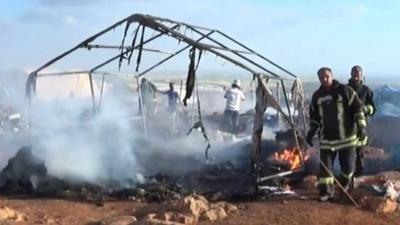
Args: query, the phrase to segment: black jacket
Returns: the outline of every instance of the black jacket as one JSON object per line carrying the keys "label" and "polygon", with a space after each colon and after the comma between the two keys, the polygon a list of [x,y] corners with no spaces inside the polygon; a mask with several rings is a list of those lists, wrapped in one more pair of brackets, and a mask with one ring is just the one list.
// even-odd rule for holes
{"label": "black jacket", "polygon": [[365,107],[364,108],[364,112],[367,114],[365,115],[371,116],[376,112],[376,108],[373,99],[373,94],[372,90],[361,82],[357,83],[349,79],[349,83],[348,84],[357,94],[360,100],[361,100]]}
{"label": "black jacket", "polygon": [[319,130],[320,144],[321,150],[339,150],[344,148],[356,146],[358,140],[356,136],[356,130],[357,126],[362,127],[366,126],[362,103],[353,89],[346,85],[342,84],[335,80],[333,80],[333,86],[331,90],[327,90],[322,86],[313,94],[310,106],[310,130]]}

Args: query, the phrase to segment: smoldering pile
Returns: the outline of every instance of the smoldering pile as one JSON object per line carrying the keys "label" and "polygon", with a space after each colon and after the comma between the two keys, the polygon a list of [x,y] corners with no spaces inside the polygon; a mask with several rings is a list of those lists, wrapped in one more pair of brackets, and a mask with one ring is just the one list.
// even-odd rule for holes
{"label": "smoldering pile", "polygon": [[[94,201],[98,202],[106,198],[135,199],[146,201],[161,201],[169,199],[176,199],[194,192],[205,196],[210,199],[221,200],[255,197],[257,186],[256,174],[251,166],[251,155],[249,151],[251,144],[249,140],[223,145],[224,150],[218,154],[215,153],[207,159],[192,154],[184,155],[171,153],[166,154],[164,149],[153,150],[157,146],[151,146],[151,142],[141,143],[142,151],[135,151],[137,163],[143,166],[137,170],[143,171],[139,179],[122,180],[103,179],[97,182],[90,182],[83,180],[56,177],[48,173],[45,161],[35,156],[34,151],[29,147],[22,147],[14,157],[10,158],[7,165],[0,174],[0,192],[8,194],[21,194],[40,197],[53,197]],[[274,141],[264,140],[263,145],[267,151],[263,151],[263,158],[268,159],[278,148]],[[277,165],[270,160],[263,160],[264,168],[270,168],[266,172],[270,174],[278,172],[272,167]]]}
{"label": "smoldering pile", "polygon": [[242,168],[237,168],[230,162],[218,163],[209,162],[205,164],[197,170],[181,175],[164,174],[158,173],[151,175],[144,176],[141,181],[136,181],[132,180],[124,182],[113,180],[108,180],[96,183],[65,178],[61,179],[49,174],[44,161],[33,154],[30,147],[24,147],[19,149],[15,156],[9,159],[7,165],[0,173],[0,192],[9,195],[25,195],[37,197],[50,197],[74,199],[93,201],[97,202],[106,198],[140,199],[144,201],[162,201],[168,199],[177,199],[185,195],[195,192],[211,197],[217,194],[220,198],[225,197],[229,197],[248,194],[254,192],[251,177],[249,172]]}

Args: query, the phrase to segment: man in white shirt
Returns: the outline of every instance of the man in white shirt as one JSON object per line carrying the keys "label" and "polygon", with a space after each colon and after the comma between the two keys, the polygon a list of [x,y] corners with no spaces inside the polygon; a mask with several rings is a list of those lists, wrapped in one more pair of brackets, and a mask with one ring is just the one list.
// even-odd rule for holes
{"label": "man in white shirt", "polygon": [[238,128],[240,104],[242,100],[243,102],[245,99],[244,93],[241,91],[240,86],[240,80],[234,80],[231,87],[225,92],[224,97],[226,100],[226,105],[224,113],[224,120],[226,127],[227,131],[235,134]]}

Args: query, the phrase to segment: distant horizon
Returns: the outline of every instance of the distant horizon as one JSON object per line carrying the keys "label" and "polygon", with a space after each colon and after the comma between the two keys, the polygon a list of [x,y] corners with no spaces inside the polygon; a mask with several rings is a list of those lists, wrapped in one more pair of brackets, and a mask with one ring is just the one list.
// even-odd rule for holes
{"label": "distant horizon", "polygon": [[[241,79],[251,81],[252,77],[250,73],[236,71],[218,70],[210,70],[204,71],[204,70],[198,73],[199,78],[212,79],[212,78],[229,81],[231,79]],[[388,75],[382,75],[378,76],[370,75],[365,75],[367,85],[368,84],[382,85],[386,84],[399,87],[400,85],[400,76]],[[186,78],[187,74],[187,70],[163,70],[160,71],[149,73],[147,77],[154,79],[162,79],[164,76],[166,79],[173,78]],[[6,70],[0,69],[0,76],[3,77],[9,75],[10,77],[19,76],[25,76],[27,77],[29,73],[26,71],[15,69],[10,70]],[[318,82],[317,75],[315,74],[301,75],[297,75],[303,83]],[[343,83],[347,83],[347,82],[351,75],[334,75],[334,79],[336,79]],[[297,74],[293,71],[290,71],[295,74]]]}

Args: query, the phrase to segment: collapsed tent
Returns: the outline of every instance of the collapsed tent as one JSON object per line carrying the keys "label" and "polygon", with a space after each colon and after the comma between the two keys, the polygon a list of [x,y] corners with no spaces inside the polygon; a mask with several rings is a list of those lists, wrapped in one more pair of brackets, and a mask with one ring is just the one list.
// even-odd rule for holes
{"label": "collapsed tent", "polygon": [[[277,109],[295,132],[293,116],[284,82],[296,80],[292,90],[292,95],[296,95],[294,108],[300,111],[304,110],[303,105],[304,95],[299,81],[295,75],[264,56],[255,51],[219,30],[193,25],[164,18],[140,14],[133,14],[88,38],[67,51],[49,61],[31,73],[26,83],[26,96],[30,103],[37,90],[37,81],[39,77],[74,75],[79,74],[88,74],[93,109],[94,113],[100,106],[103,93],[104,77],[111,75],[117,76],[126,75],[120,71],[125,65],[128,69],[128,76],[135,77],[138,83],[140,78],[181,53],[189,51],[189,62],[184,103],[195,94],[199,95],[194,91],[197,83],[196,71],[201,63],[201,58],[206,56],[205,53],[210,53],[223,60],[249,73],[257,83],[256,102],[256,118],[254,122],[253,139],[253,157],[256,162],[261,148],[261,137],[263,126],[262,118],[267,106]],[[73,55],[83,50],[93,51],[99,49],[107,50],[107,58],[98,64],[90,65],[78,71],[68,70],[61,72],[47,72],[52,65],[67,60],[67,56]],[[276,80],[280,82],[284,95],[287,110],[283,110],[279,100],[275,99],[267,85],[268,80]],[[185,45],[172,53],[163,49],[163,45],[156,45],[156,48],[148,47],[151,43],[163,38],[175,40]],[[141,67],[145,59],[145,52],[168,55],[145,69]],[[119,26],[125,26],[122,33],[115,38],[112,44],[103,44],[96,41],[108,34],[113,33]],[[198,101],[197,109],[199,114],[199,120],[193,123],[193,128],[200,128],[206,140],[208,149],[210,145],[207,134],[201,119],[200,101]],[[95,75],[102,75],[99,96],[95,96],[93,81]],[[130,69],[130,64],[135,64],[134,68]],[[146,120],[144,113],[141,119]],[[116,50],[119,54],[113,54]],[[136,60],[131,61],[134,56]]]}

